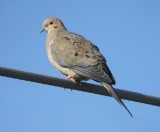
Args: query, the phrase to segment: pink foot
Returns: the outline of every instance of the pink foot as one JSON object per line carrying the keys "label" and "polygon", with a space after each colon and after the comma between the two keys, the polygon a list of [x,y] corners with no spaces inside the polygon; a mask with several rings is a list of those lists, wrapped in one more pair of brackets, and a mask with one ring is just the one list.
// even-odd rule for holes
{"label": "pink foot", "polygon": [[72,77],[71,76],[67,76],[66,79],[66,80],[70,80]]}
{"label": "pink foot", "polygon": [[[75,84],[77,83],[75,79],[71,76],[67,76],[66,79],[66,80],[70,80],[71,81]],[[71,90],[72,92],[72,87]]]}
{"label": "pink foot", "polygon": [[67,75],[66,80],[69,80],[75,83],[76,85],[76,81],[72,76],[68,76]]}

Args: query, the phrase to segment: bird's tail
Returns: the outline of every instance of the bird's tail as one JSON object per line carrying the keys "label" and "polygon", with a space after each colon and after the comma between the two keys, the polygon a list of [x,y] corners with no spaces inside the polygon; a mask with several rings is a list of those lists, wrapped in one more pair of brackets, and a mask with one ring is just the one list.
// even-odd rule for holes
{"label": "bird's tail", "polygon": [[108,91],[111,95],[113,97],[117,100],[117,102],[125,108],[132,117],[133,117],[131,113],[128,109],[120,98],[120,96],[119,98],[111,84],[106,83],[102,82],[102,84]]}

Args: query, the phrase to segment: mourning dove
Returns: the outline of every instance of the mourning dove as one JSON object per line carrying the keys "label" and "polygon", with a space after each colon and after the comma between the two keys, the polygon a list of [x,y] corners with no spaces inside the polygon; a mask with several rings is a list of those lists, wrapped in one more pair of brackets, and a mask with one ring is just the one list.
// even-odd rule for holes
{"label": "mourning dove", "polygon": [[48,57],[52,65],[53,65],[64,74],[67,76],[67,79],[73,79],[77,81],[79,81],[91,79],[101,83],[108,91],[129,113],[132,116],[131,112],[128,109],[123,102],[116,93],[113,87],[112,88],[112,84],[115,84],[115,80],[111,72],[106,63],[106,59],[104,57],[100,52],[97,46],[96,46],[90,41],[86,39],[82,36],[71,32],[69,32],[60,19],[56,18],[47,18],[43,23],[43,28],[41,32],[45,31],[48,33],[46,41],[46,48]]}

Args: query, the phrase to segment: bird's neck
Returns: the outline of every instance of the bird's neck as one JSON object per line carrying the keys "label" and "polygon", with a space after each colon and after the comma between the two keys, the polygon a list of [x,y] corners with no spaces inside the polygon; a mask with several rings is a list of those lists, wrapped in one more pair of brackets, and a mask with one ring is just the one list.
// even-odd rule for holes
{"label": "bird's neck", "polygon": [[68,30],[64,27],[58,27],[56,28],[51,29],[48,31],[47,40],[49,42],[50,42],[56,37],[58,33],[67,31]]}
{"label": "bird's neck", "polygon": [[48,31],[47,37],[46,41],[47,47],[50,46],[50,45],[57,35],[57,32],[53,30],[54,31]]}

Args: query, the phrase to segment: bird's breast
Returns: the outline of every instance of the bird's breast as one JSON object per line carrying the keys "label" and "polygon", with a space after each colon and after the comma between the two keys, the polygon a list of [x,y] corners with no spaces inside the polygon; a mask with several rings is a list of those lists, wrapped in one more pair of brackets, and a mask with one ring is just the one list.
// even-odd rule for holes
{"label": "bird's breast", "polygon": [[79,81],[83,80],[87,80],[87,78],[83,76],[82,76],[79,74],[73,71],[68,68],[65,68],[57,64],[57,63],[54,58],[54,55],[51,51],[51,49],[50,44],[54,42],[51,41],[49,45],[49,42],[47,46],[46,44],[47,55],[50,62],[53,66],[54,66],[60,71],[64,74],[68,76],[70,76],[76,80],[80,80]]}

